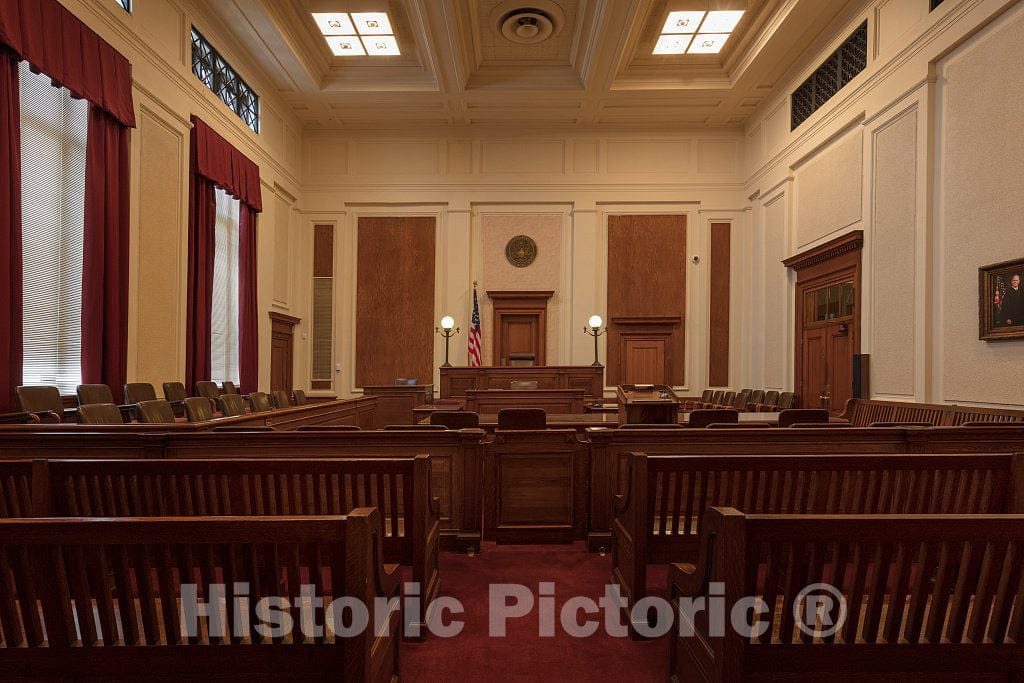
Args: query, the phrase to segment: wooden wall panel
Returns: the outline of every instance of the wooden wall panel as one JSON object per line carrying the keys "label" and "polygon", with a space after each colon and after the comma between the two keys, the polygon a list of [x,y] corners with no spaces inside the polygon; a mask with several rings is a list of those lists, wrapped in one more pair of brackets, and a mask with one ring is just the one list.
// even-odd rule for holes
{"label": "wooden wall panel", "polygon": [[711,223],[710,265],[710,288],[709,387],[729,387],[730,315],[731,249],[731,223]]}
{"label": "wooden wall panel", "polygon": [[685,309],[686,287],[686,215],[619,215],[608,218],[608,326],[607,383],[613,385],[624,383],[624,363],[627,359],[623,352],[623,335],[632,336],[631,343],[635,343],[639,330],[650,329],[656,333],[662,329],[671,331],[666,355],[670,360],[670,376],[652,381],[681,385],[685,383]]}
{"label": "wooden wall panel", "polygon": [[311,390],[326,391],[334,388],[335,367],[333,338],[334,334],[334,226],[329,224],[319,224],[314,226],[312,338],[311,347]]}
{"label": "wooden wall panel", "polygon": [[421,385],[431,383],[433,376],[435,270],[435,219],[431,217],[361,217],[358,222],[356,333],[356,386],[393,384],[396,378],[415,377]]}

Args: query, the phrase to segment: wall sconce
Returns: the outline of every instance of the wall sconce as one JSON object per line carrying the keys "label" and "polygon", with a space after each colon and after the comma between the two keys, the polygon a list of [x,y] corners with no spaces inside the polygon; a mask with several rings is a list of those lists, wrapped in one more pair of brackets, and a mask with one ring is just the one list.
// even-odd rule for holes
{"label": "wall sconce", "polygon": [[445,363],[440,367],[451,367],[449,360],[449,350],[450,340],[454,335],[459,333],[460,329],[455,327],[455,320],[450,316],[444,316],[440,322],[440,327],[435,327],[435,333],[439,334],[445,338]]}
{"label": "wall sconce", "polygon": [[585,334],[594,337],[594,347],[595,359],[592,366],[597,367],[603,367],[599,361],[599,355],[598,338],[607,332],[607,329],[602,331],[603,319],[598,315],[592,315],[588,322],[589,327],[584,327]]}

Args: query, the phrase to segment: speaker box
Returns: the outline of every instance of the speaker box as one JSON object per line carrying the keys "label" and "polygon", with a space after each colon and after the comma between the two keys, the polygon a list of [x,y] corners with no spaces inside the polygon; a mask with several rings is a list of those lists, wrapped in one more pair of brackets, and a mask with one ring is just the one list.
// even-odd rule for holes
{"label": "speaker box", "polygon": [[853,397],[856,398],[866,399],[870,398],[870,354],[853,354]]}

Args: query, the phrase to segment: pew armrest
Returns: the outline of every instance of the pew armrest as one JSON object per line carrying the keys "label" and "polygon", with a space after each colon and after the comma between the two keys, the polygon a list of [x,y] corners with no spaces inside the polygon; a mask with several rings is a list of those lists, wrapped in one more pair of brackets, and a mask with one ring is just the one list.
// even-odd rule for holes
{"label": "pew armrest", "polygon": [[26,424],[30,423],[37,424],[41,422],[40,418],[37,414],[25,412],[12,413],[0,414],[0,424]]}
{"label": "pew armrest", "polygon": [[376,578],[376,586],[379,595],[391,597],[399,595],[401,579],[401,567],[397,564],[384,564],[379,566],[383,568]]}
{"label": "pew armrest", "polygon": [[704,583],[704,579],[703,572],[699,572],[695,565],[688,563],[673,563],[669,565],[669,583],[672,595],[695,596],[701,594],[701,589]]}

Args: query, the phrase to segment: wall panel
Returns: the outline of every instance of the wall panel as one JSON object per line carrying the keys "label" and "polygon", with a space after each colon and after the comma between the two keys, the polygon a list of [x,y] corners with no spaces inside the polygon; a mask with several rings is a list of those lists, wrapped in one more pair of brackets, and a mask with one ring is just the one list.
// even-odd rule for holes
{"label": "wall panel", "polygon": [[433,373],[436,220],[432,217],[359,217],[358,224],[356,314],[356,386],[391,384],[398,378],[414,377],[422,384],[432,382]]}
{"label": "wall panel", "polygon": [[903,115],[874,134],[874,161],[872,241],[872,305],[871,388],[873,393],[891,396],[914,396],[915,345],[915,294],[919,286],[916,265],[915,239],[917,190],[917,109]]}
{"label": "wall panel", "polygon": [[179,323],[180,293],[177,286],[182,279],[184,265],[181,259],[181,246],[184,241],[185,222],[182,213],[181,186],[187,151],[185,136],[143,107],[139,121],[138,135],[140,139],[141,157],[138,204],[139,225],[137,245],[138,279],[130,284],[137,302],[134,331],[136,365],[129,377],[131,381],[152,383],[157,386],[180,377],[184,369],[178,362],[185,344]]}
{"label": "wall panel", "polygon": [[730,330],[731,238],[731,223],[711,223],[710,273],[709,372],[708,386],[721,387],[729,386]]}
{"label": "wall panel", "polygon": [[685,334],[687,231],[686,217],[681,215],[614,215],[608,217],[608,322],[609,326],[606,383],[613,386],[623,381],[623,336],[635,333],[639,336],[649,329],[649,339],[656,341],[661,333],[658,328],[671,329],[666,351],[671,355],[671,376],[667,378],[670,384],[678,386],[685,384]]}
{"label": "wall panel", "polygon": [[978,340],[978,266],[1024,257],[1024,158],[1019,141],[1024,140],[1024,79],[1021,75],[1020,56],[1024,40],[1024,6],[1019,5],[1002,19],[959,47],[940,67],[941,156],[938,193],[940,208],[940,275],[936,283],[942,304],[940,343],[941,400],[1022,405],[1022,369],[1024,365],[1024,339],[995,343]]}
{"label": "wall panel", "polygon": [[862,220],[863,163],[862,132],[859,126],[819,150],[796,171],[796,231],[798,251],[816,241]]}

